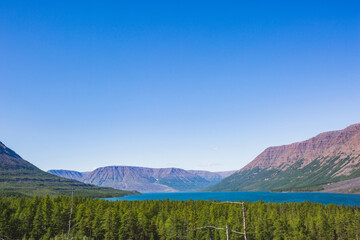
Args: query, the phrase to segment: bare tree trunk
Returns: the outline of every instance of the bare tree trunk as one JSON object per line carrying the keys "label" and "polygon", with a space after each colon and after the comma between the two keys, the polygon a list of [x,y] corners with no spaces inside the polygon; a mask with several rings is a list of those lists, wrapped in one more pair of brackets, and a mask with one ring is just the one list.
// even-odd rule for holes
{"label": "bare tree trunk", "polygon": [[227,223],[226,225],[226,234],[227,240],[229,240],[229,229]]}
{"label": "bare tree trunk", "polygon": [[244,239],[247,240],[246,229],[246,224],[245,211],[244,202],[242,202],[242,206],[243,216],[244,232]]}

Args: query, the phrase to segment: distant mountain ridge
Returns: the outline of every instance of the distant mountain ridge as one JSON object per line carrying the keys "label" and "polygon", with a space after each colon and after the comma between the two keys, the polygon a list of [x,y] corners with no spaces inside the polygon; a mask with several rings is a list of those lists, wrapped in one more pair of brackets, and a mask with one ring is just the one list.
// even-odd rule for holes
{"label": "distant mountain ridge", "polygon": [[136,194],[136,192],[132,192],[117,190],[110,188],[103,188],[73,180],[63,178],[44,172],[29,162],[23,159],[16,153],[1,142],[0,143],[0,196],[30,196],[50,194],[51,195],[71,195],[71,190],[75,189],[77,195],[91,197],[119,197],[131,194]]}
{"label": "distant mountain ridge", "polygon": [[78,180],[76,181],[81,181],[81,179],[85,177],[89,172],[80,172],[72,170],[49,170],[48,173],[69,179]]}
{"label": "distant mountain ridge", "polygon": [[[344,192],[352,193],[356,192],[360,192],[360,185],[356,185],[357,181],[347,181],[360,177],[360,124],[354,124],[342,130],[326,132],[304,141],[282,146],[270,147],[265,150],[252,161],[243,168],[219,183],[206,189],[210,191],[261,191],[265,190],[282,191],[321,191]],[[338,183],[336,188],[329,187],[334,183]]]}
{"label": "distant mountain ridge", "polygon": [[49,170],[48,172],[55,175],[67,178],[79,180],[85,183],[90,183],[99,186],[113,187],[117,189],[134,190],[145,193],[146,192],[167,192],[190,191],[195,191],[220,182],[225,177],[230,175],[235,171],[222,172],[218,173],[214,172],[190,170],[186,170],[178,168],[152,168],[128,166],[110,166],[106,167],[100,167],[91,172],[81,173],[81,172],[66,170]]}

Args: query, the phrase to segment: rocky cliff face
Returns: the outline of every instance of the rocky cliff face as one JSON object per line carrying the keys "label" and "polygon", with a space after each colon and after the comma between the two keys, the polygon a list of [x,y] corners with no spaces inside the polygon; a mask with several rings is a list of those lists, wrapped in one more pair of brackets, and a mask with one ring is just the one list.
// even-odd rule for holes
{"label": "rocky cliff face", "polygon": [[[287,145],[268,148],[264,151],[240,171],[250,170],[256,167],[263,169],[279,169],[284,171],[300,160],[302,160],[301,168],[306,166],[315,159],[321,156],[340,156],[335,163],[336,163],[348,156],[351,155],[355,157],[360,154],[360,124],[354,124],[342,130],[322,133],[308,140]],[[357,158],[342,168],[338,175],[345,174],[349,174],[353,169],[354,165],[358,164],[360,159]]]}
{"label": "rocky cliff face", "polygon": [[[251,162],[239,171],[209,189],[215,191],[263,190],[292,191],[320,190],[331,191],[326,185],[336,182],[340,182],[355,178],[360,176],[360,124],[354,124],[342,130],[322,133],[308,140],[287,145],[274,147],[270,147],[265,150]],[[343,186],[341,191],[339,187],[336,192],[360,192],[360,186],[354,187],[354,180],[350,188],[345,184],[337,184]]]}
{"label": "rocky cliff face", "polygon": [[86,174],[79,178],[82,173],[78,172],[62,170],[50,170],[49,172],[53,174],[67,178],[77,179],[85,183],[88,183],[100,186],[112,187],[117,189],[132,190],[136,190],[143,193],[150,192],[167,192],[190,191],[194,191],[217,183],[223,179],[223,177],[227,172],[216,173],[205,171],[186,170],[177,168],[151,168],[127,166],[111,166],[98,168],[93,171]]}

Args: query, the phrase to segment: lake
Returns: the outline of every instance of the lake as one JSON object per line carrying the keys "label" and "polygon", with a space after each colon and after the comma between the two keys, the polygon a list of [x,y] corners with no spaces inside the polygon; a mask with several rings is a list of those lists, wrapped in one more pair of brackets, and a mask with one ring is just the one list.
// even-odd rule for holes
{"label": "lake", "polygon": [[146,193],[139,195],[134,195],[117,198],[106,198],[106,200],[114,201],[123,200],[133,201],[136,200],[160,200],[164,199],[175,200],[208,200],[231,201],[248,201],[253,202],[261,200],[265,202],[301,202],[305,201],[314,202],[325,204],[341,204],[355,206],[355,205],[360,206],[360,194],[348,194],[326,193],[295,193],[291,192],[285,193],[263,192],[177,192],[175,193]]}

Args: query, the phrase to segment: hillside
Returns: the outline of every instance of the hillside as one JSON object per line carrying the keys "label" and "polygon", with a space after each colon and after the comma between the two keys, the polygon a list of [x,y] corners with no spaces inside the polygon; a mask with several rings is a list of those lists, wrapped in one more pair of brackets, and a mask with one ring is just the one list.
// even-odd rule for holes
{"label": "hillside", "polygon": [[193,191],[210,186],[219,182],[224,178],[223,176],[229,175],[234,172],[222,172],[218,173],[214,172],[190,170],[186,170],[178,168],[150,168],[126,166],[110,166],[98,168],[91,172],[83,173],[74,171],[62,170],[51,170],[48,172],[65,178],[76,179],[85,183],[90,183],[99,186],[113,187],[117,189],[134,190],[145,193],[146,192],[164,192]]}
{"label": "hillside", "polygon": [[360,192],[360,181],[348,181],[360,177],[360,124],[354,124],[342,130],[322,133],[308,140],[287,145],[268,148],[264,151],[251,162],[243,168],[219,183],[204,190],[206,191],[309,191],[316,191],[358,193]]}
{"label": "hillside", "polygon": [[230,171],[216,172],[212,172],[200,170],[186,170],[191,173],[199,176],[205,179],[210,182],[213,182],[214,184],[220,182],[222,179],[227,177],[234,173],[236,171]]}
{"label": "hillside", "polygon": [[80,180],[85,177],[90,173],[88,172],[80,172],[72,170],[50,170],[47,172],[64,178],[71,179],[79,181],[82,181]]}
{"label": "hillside", "polygon": [[39,169],[35,166],[22,158],[12,150],[8,148],[0,141],[0,190],[1,196],[30,196],[50,194],[51,195],[71,195],[71,190],[75,189],[75,194],[79,196],[100,197],[116,197],[137,193],[135,192],[122,191],[109,188],[103,188],[73,180],[62,178],[45,172]]}

